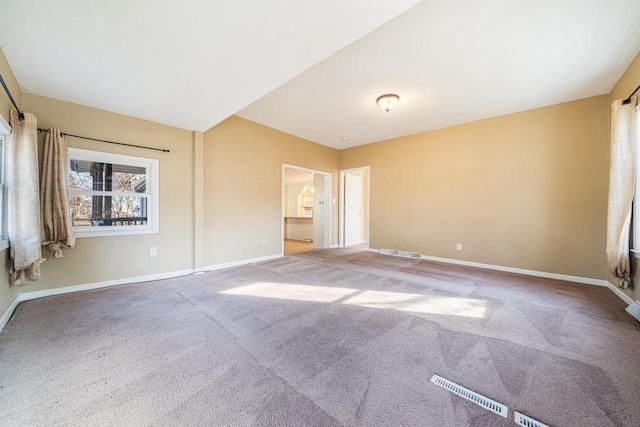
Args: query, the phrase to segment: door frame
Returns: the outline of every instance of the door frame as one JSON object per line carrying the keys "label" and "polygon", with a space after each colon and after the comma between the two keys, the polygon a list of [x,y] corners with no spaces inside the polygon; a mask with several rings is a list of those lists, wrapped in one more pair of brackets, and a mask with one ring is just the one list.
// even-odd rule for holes
{"label": "door frame", "polygon": [[[285,170],[288,168],[318,174],[329,177],[329,200],[325,202],[325,206],[328,206],[328,215],[325,215],[324,226],[329,228],[329,240],[327,249],[331,248],[332,228],[332,215],[333,205],[332,200],[333,195],[332,190],[332,173],[298,166],[284,163],[282,163],[281,195],[281,256],[284,256],[284,240],[285,232],[284,219],[286,214],[285,209]],[[325,233],[327,232],[325,228]]]}
{"label": "door frame", "polygon": [[367,203],[366,207],[367,211],[366,235],[362,237],[366,238],[367,250],[370,249],[370,240],[371,232],[370,228],[371,218],[371,213],[370,209],[371,201],[370,195],[371,179],[371,175],[370,166],[363,166],[349,169],[343,169],[339,171],[339,247],[345,247],[344,234],[345,220],[344,216],[345,208],[344,204],[345,190],[345,174],[351,172],[356,172],[364,170],[367,171],[367,182],[365,190],[367,197]]}

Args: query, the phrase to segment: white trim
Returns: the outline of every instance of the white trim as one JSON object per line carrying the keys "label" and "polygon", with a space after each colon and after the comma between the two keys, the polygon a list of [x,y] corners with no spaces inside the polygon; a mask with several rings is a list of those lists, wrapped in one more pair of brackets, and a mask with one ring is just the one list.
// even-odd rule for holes
{"label": "white trim", "polygon": [[[562,274],[531,270],[495,265],[461,260],[438,257],[423,255],[421,255],[421,259],[445,263],[468,266],[473,267],[501,271],[519,274],[553,279],[573,282],[599,286],[606,286],[610,283],[607,280],[581,277]],[[380,249],[371,249],[370,247],[369,252],[380,252]]]}
{"label": "white trim", "polygon": [[21,301],[21,296],[19,293],[14,299],[13,301],[4,314],[0,319],[0,332],[1,332],[9,321],[15,310]]}
{"label": "white trim", "polygon": [[371,228],[370,226],[371,222],[371,170],[369,166],[356,167],[358,168],[343,169],[339,171],[339,226],[338,243],[339,247],[345,247],[344,242],[344,189],[345,185],[344,178],[345,173],[366,170],[367,172],[367,186],[366,190],[367,194],[367,230],[365,238],[366,240],[361,243],[367,243],[367,251],[370,247],[369,244],[370,240]]}
{"label": "white trim", "polygon": [[636,304],[634,300],[622,291],[619,287],[615,285],[610,283],[609,281],[605,281],[607,287],[628,305],[634,305]]}
{"label": "white trim", "polygon": [[183,270],[149,275],[125,278],[79,285],[69,286],[37,291],[19,293],[0,320],[0,333],[8,322],[19,303],[35,299],[65,294],[70,293],[96,289],[137,283],[154,281],[172,278],[189,275],[193,273],[192,269]]}
{"label": "white trim", "polygon": [[95,196],[102,196],[125,197],[137,197],[148,198],[152,196],[152,194],[148,193],[126,192],[114,191],[96,191],[92,190],[72,189],[70,187],[69,192],[70,195]]}
{"label": "white trim", "polygon": [[153,228],[153,227],[144,225],[146,226],[116,226],[108,227],[109,231],[102,230],[107,227],[72,227],[76,238],[106,237],[115,237],[128,235],[151,234],[158,234],[159,230]]}
{"label": "white trim", "polygon": [[[640,259],[640,218],[637,217],[640,215],[640,201],[634,196],[632,207],[632,226],[633,230],[631,251],[635,257]],[[640,166],[640,150],[636,149],[635,169],[636,173],[634,182],[637,195],[637,189],[640,189],[640,172],[638,166]],[[636,106],[636,127],[640,116],[640,104]],[[640,147],[640,132],[636,131],[636,147]]]}
{"label": "white trim", "polygon": [[324,232],[329,234],[329,247],[331,247],[332,231],[332,218],[333,204],[332,173],[328,172],[311,169],[290,164],[282,163],[282,172],[281,179],[282,181],[281,190],[281,252],[280,256],[283,257],[284,253],[285,228],[284,219],[286,217],[285,206],[285,187],[288,183],[285,182],[285,170],[288,168],[318,174],[329,177],[329,199],[324,206],[329,205],[328,214],[328,226],[329,230]]}
{"label": "white trim", "polygon": [[197,271],[211,271],[223,269],[233,267],[240,266],[248,264],[260,262],[281,258],[284,255],[278,254],[275,254],[266,256],[234,261],[206,266]]}
{"label": "white trim", "polygon": [[1,252],[9,248],[9,240],[5,240],[7,239],[3,240],[0,240],[0,252]]}
{"label": "white trim", "polygon": [[[8,236],[8,210],[9,200],[8,202],[9,189],[7,184],[8,178],[7,172],[6,172],[8,164],[8,150],[11,128],[8,123],[4,122],[5,123],[0,122],[0,238],[5,240]],[[1,115],[0,114],[0,119],[4,120]],[[3,246],[2,250],[7,248]],[[7,241],[7,247],[9,246]]]}
{"label": "white trim", "polygon": [[161,280],[184,276],[192,274],[200,274],[209,271],[232,267],[280,258],[280,254],[279,254],[224,263],[208,266],[198,270],[190,269],[134,277],[124,278],[78,285],[62,287],[38,291],[19,293],[7,310],[0,319],[0,333],[8,322],[19,304],[24,301],[76,292],[91,290],[109,287]]}
{"label": "white trim", "polygon": [[2,115],[0,113],[0,133],[7,135],[11,134],[11,128],[10,124],[6,121]]}
{"label": "white trim", "polygon": [[336,248],[341,247],[337,244],[332,244],[330,248]]}
{"label": "white trim", "polygon": [[159,159],[132,156],[99,151],[74,148],[69,148],[69,159],[75,159],[137,166],[146,168],[146,183],[147,187],[145,193],[125,192],[112,191],[112,192],[70,189],[70,195],[106,195],[150,198],[146,225],[117,226],[109,227],[98,227],[82,226],[72,227],[77,238],[94,237],[107,237],[124,235],[151,234],[159,233],[159,200],[160,196],[159,179]]}
{"label": "white trim", "polygon": [[154,281],[172,278],[189,275],[193,273],[192,269],[153,274],[149,275],[125,278],[79,285],[60,287],[51,289],[21,293],[21,302],[30,300],[40,298],[76,292],[123,285]]}

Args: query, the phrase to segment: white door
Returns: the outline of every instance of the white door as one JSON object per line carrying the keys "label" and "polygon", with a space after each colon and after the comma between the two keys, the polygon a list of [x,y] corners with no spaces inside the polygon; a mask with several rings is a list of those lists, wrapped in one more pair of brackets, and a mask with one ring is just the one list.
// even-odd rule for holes
{"label": "white door", "polygon": [[347,173],[345,174],[344,193],[345,197],[344,204],[344,242],[345,246],[357,245],[363,243],[363,217],[362,213],[363,209],[362,196],[362,179],[360,176]]}
{"label": "white door", "polygon": [[314,249],[330,248],[330,228],[329,224],[330,218],[330,203],[331,193],[330,176],[314,173],[314,201],[313,216],[314,238]]}

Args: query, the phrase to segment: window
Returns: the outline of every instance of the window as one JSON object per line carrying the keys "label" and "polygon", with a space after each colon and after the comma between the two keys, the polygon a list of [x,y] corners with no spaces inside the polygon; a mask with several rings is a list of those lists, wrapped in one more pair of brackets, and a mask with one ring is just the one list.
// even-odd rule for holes
{"label": "window", "polygon": [[8,248],[8,228],[7,223],[8,217],[7,213],[8,209],[7,197],[8,197],[6,168],[9,138],[11,128],[1,115],[0,117],[0,251]]}
{"label": "window", "polygon": [[6,239],[6,234],[5,230],[4,221],[6,217],[4,210],[6,205],[5,200],[5,148],[6,144],[5,143],[7,135],[0,133],[0,240]]}
{"label": "window", "polygon": [[636,141],[636,154],[635,171],[636,175],[635,192],[632,208],[632,229],[633,227],[632,251],[636,257],[640,258],[640,200],[639,196],[640,192],[640,104],[636,108],[636,129],[634,130]]}
{"label": "window", "polygon": [[71,217],[74,231],[78,237],[154,233],[158,233],[158,160],[69,148],[69,190]]}

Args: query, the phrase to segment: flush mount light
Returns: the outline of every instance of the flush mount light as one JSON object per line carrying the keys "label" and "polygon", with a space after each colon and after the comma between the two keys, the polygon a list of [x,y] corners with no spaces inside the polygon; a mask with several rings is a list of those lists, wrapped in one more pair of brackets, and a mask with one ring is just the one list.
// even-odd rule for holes
{"label": "flush mount light", "polygon": [[381,108],[387,112],[389,112],[396,104],[399,100],[399,96],[395,94],[386,94],[377,98],[376,101],[380,106]]}
{"label": "flush mount light", "polygon": [[350,139],[348,138],[350,137],[345,136],[341,137],[342,142],[343,141],[346,141]]}

